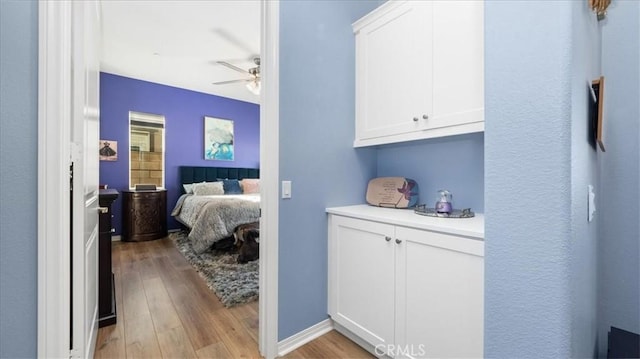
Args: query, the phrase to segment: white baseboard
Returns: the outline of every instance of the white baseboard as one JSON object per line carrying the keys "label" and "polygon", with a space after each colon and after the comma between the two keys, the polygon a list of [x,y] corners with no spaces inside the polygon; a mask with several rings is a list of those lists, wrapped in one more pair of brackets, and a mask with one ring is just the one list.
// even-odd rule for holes
{"label": "white baseboard", "polygon": [[312,326],[283,340],[278,343],[278,356],[283,356],[292,351],[317,338],[333,330],[333,321],[329,318]]}
{"label": "white baseboard", "polygon": [[352,332],[339,324],[334,322],[333,325],[334,329],[373,355],[379,358],[390,358],[385,355],[380,357],[380,354],[375,352],[375,347],[362,339]]}
{"label": "white baseboard", "polygon": [[168,233],[180,232],[182,230],[180,229],[170,229],[169,228]]}

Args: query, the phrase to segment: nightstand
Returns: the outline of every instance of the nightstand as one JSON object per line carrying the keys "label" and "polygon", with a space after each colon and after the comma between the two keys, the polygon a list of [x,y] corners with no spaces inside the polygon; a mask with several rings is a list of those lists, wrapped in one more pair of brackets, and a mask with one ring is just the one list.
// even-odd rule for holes
{"label": "nightstand", "polygon": [[123,226],[122,241],[145,241],[163,238],[167,235],[166,190],[122,190],[123,198]]}

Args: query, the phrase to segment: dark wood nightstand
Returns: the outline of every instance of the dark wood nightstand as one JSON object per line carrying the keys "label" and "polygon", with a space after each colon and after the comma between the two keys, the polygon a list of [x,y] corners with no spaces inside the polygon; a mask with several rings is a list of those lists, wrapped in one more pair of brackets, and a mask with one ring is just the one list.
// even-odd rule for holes
{"label": "dark wood nightstand", "polygon": [[144,241],[158,239],[167,236],[166,190],[146,190],[142,191],[128,190],[122,191],[123,197],[123,226],[122,241]]}
{"label": "dark wood nightstand", "polygon": [[115,189],[99,189],[99,204],[100,208],[99,215],[99,248],[98,301],[99,317],[98,326],[100,327],[115,324],[117,319],[116,311],[115,290],[112,268],[112,204],[117,198],[119,194]]}

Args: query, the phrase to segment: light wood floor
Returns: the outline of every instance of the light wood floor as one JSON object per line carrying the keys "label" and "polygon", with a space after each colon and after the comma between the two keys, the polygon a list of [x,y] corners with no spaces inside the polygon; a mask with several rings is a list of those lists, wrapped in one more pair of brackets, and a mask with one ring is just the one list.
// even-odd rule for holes
{"label": "light wood floor", "polygon": [[[145,242],[114,242],[112,251],[117,305],[117,324],[99,329],[96,347],[95,358],[260,358],[257,344],[258,328],[258,301],[231,308],[225,308],[199,275],[182,256],[169,239]],[[288,354],[285,358],[373,358],[370,354],[338,333],[333,331]]]}

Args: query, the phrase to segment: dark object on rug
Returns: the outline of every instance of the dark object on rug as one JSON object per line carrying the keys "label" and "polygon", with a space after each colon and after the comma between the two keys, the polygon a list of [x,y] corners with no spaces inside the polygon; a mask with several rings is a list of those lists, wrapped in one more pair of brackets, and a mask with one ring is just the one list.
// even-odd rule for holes
{"label": "dark object on rug", "polygon": [[256,261],[259,257],[259,222],[254,222],[252,223],[244,224],[237,227],[235,231],[234,230],[235,243],[238,249],[238,263],[246,263],[250,261]]}
{"label": "dark object on rug", "polygon": [[236,244],[237,241],[234,232],[234,234],[225,238],[221,239],[216,242],[211,246],[211,250],[212,250],[231,253],[237,253],[238,248]]}
{"label": "dark object on rug", "polygon": [[259,257],[259,244],[257,240],[259,239],[259,231],[255,229],[245,230],[243,234],[243,239],[240,243],[238,259],[238,263],[246,263],[250,261],[256,261]]}
{"label": "dark object on rug", "polygon": [[194,251],[186,231],[170,233],[170,237],[178,249],[192,266],[196,269],[205,280],[208,286],[219,298],[222,303],[227,307],[231,307],[240,304],[257,300],[259,292],[258,286],[259,278],[258,270],[259,266],[258,260],[244,264],[237,263],[238,254],[215,250],[210,249],[199,255]]}

